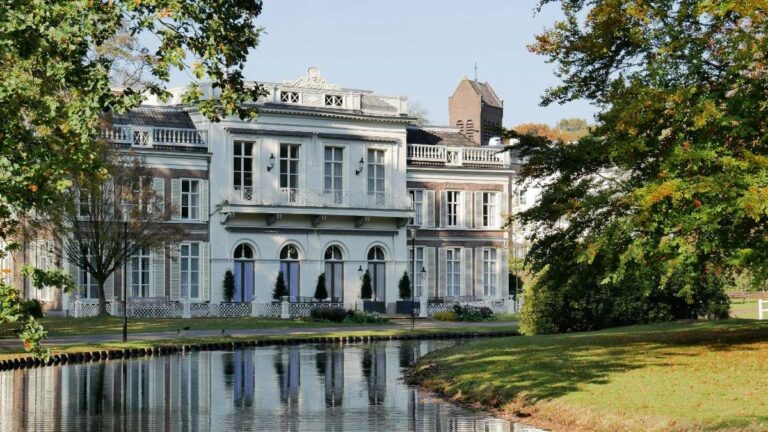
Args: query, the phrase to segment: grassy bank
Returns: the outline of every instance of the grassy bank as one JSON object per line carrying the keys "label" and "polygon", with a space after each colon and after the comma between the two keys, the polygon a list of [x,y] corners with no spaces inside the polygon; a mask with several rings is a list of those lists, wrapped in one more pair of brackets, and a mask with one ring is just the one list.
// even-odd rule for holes
{"label": "grassy bank", "polygon": [[[486,327],[468,325],[459,327],[410,329],[406,327],[401,329],[384,328],[375,330],[355,330],[353,326],[348,330],[331,332],[308,328],[304,331],[281,335],[258,335],[238,337],[179,337],[171,339],[131,340],[127,343],[114,342],[55,345],[46,344],[54,354],[74,352],[87,352],[114,349],[158,347],[232,342],[244,340],[250,341],[283,340],[300,340],[317,338],[360,337],[377,336],[381,337],[410,335],[425,336],[439,334],[452,334],[468,332],[473,333],[484,333],[507,332],[517,330],[517,325]],[[20,345],[6,348],[0,347],[0,360],[10,359],[28,356]],[[335,324],[324,323],[326,328]]]}
{"label": "grassy bank", "polygon": [[507,416],[521,418],[528,423],[565,431],[768,430],[768,323],[743,320],[729,320],[718,322],[681,323],[647,326],[637,326],[590,333],[527,337],[501,338],[462,345],[430,354],[418,364],[411,379],[427,388],[463,403],[496,410]]}

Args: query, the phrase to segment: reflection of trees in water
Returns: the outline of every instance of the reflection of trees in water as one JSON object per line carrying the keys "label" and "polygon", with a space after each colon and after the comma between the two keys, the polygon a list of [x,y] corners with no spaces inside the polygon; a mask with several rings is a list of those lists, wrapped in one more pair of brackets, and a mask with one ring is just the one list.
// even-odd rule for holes
{"label": "reflection of trees in water", "polygon": [[411,341],[401,341],[399,347],[399,364],[400,368],[406,368],[415,362],[414,350],[415,342]]}

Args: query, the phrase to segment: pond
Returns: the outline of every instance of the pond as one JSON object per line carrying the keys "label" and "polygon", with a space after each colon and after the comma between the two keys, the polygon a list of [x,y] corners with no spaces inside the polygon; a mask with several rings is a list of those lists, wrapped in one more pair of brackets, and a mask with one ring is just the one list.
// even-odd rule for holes
{"label": "pond", "polygon": [[349,431],[368,430],[391,431],[511,431],[524,429],[506,421],[451,405],[405,384],[402,380],[403,369],[427,352],[457,343],[453,341],[391,341],[362,344],[315,344],[263,347],[230,351],[199,351],[175,355],[0,372],[0,431],[51,430],[77,431],[104,430],[172,430],[195,431],[223,430],[316,431]]}

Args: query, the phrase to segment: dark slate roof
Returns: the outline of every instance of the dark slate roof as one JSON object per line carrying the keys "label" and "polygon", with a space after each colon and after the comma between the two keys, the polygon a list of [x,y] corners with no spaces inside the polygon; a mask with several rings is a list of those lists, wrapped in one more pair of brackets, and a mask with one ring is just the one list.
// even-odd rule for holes
{"label": "dark slate roof", "polygon": [[407,128],[407,144],[418,144],[441,145],[457,147],[476,147],[477,145],[472,141],[455,129],[447,128],[425,128],[413,126]]}
{"label": "dark slate roof", "polygon": [[477,94],[481,96],[483,102],[486,104],[494,107],[503,108],[502,102],[498,97],[495,92],[488,83],[483,83],[476,81],[468,80],[470,84],[473,88]]}
{"label": "dark slate roof", "polygon": [[397,112],[397,108],[391,105],[382,99],[376,96],[363,94],[361,98],[361,108],[364,110],[371,110],[387,112]]}
{"label": "dark slate roof", "polygon": [[188,113],[179,109],[157,108],[140,107],[130,111],[126,114],[114,114],[112,118],[113,124],[121,124],[139,126],[194,129],[196,128]]}

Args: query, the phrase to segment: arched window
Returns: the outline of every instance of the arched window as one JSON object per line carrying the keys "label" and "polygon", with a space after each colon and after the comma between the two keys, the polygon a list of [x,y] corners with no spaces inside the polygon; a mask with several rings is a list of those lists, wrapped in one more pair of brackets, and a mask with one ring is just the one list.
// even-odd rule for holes
{"label": "arched window", "polygon": [[466,126],[465,135],[471,140],[473,139],[474,133],[474,125],[473,120],[467,120],[466,122]]}
{"label": "arched window", "polygon": [[385,301],[385,280],[386,270],[385,255],[383,249],[379,246],[375,246],[369,249],[367,256],[368,262],[368,270],[373,290],[373,297],[375,301]]}
{"label": "arched window", "polygon": [[280,269],[283,273],[284,280],[289,292],[289,298],[291,302],[296,302],[299,300],[300,292],[300,272],[299,251],[295,245],[289,244],[282,248],[279,255],[280,259]]}
{"label": "arched window", "polygon": [[458,128],[460,133],[464,133],[464,125],[463,121],[459,120],[456,123],[456,127]]}
{"label": "arched window", "polygon": [[231,300],[234,302],[244,302],[249,303],[253,301],[254,291],[254,270],[255,266],[254,259],[254,251],[251,245],[245,243],[241,243],[235,248],[233,256],[234,260],[233,267],[233,271],[235,278],[235,290]]}
{"label": "arched window", "polygon": [[335,245],[332,245],[327,248],[324,255],[325,263],[325,278],[329,296],[333,302],[343,302],[343,285],[344,273],[343,254],[341,248]]}

